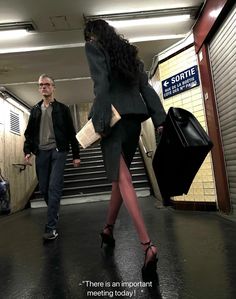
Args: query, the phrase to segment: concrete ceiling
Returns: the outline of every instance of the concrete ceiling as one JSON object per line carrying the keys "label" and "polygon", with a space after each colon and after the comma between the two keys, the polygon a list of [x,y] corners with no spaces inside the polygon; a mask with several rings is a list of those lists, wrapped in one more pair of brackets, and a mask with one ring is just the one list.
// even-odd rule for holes
{"label": "concrete ceiling", "polygon": [[[121,13],[129,13],[190,7],[200,7],[203,0],[185,0],[181,1],[171,0],[135,0],[121,0],[117,1],[103,0],[46,0],[37,1],[27,0],[22,1],[14,0],[1,0],[0,23],[31,21],[36,26],[36,31],[21,39],[9,40],[0,40],[0,87],[4,87],[30,106],[34,105],[40,98],[37,87],[37,79],[41,73],[47,73],[56,79],[56,98],[67,104],[75,104],[79,102],[90,102],[93,98],[93,85],[91,81],[84,50],[83,29],[83,15],[88,16]],[[182,23],[136,27],[132,30],[124,29],[119,31],[128,39],[141,36],[172,35],[187,35],[196,20],[191,19]],[[139,49],[139,56],[144,60],[147,71],[151,67],[154,56],[179,41],[183,37],[169,39],[138,42],[134,43]]]}

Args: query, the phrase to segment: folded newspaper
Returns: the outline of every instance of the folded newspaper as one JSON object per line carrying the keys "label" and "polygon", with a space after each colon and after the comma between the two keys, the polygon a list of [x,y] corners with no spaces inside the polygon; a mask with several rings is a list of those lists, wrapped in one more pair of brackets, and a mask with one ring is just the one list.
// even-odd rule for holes
{"label": "folded newspaper", "polygon": [[[78,141],[83,148],[87,148],[87,147],[92,145],[101,139],[101,135],[95,131],[92,121],[92,119],[90,119],[84,126],[76,135],[76,137]],[[111,127],[115,125],[121,118],[120,114],[118,112],[112,104],[112,115],[110,125]]]}

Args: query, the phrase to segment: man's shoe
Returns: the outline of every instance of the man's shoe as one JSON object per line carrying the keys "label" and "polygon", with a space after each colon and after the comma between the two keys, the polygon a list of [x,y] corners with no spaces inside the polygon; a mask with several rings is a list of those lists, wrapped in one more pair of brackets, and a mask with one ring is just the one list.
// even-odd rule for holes
{"label": "man's shoe", "polygon": [[58,236],[58,232],[55,230],[51,230],[53,231],[45,232],[43,235],[43,239],[46,240],[53,240],[57,238]]}

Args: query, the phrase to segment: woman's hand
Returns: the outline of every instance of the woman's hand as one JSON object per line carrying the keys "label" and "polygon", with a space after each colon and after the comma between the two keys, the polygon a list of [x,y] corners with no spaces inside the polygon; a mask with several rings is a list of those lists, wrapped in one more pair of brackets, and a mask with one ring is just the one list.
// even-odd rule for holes
{"label": "woman's hand", "polygon": [[164,127],[162,126],[160,126],[156,128],[156,132],[160,135],[161,135]]}
{"label": "woman's hand", "polygon": [[79,167],[80,165],[80,161],[81,163],[80,159],[73,159],[73,163],[74,167]]}

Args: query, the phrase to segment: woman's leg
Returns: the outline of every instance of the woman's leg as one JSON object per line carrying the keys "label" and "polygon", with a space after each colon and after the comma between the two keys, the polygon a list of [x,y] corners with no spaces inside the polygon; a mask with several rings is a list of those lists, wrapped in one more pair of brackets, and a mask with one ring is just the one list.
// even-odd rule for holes
{"label": "woman's leg", "polygon": [[[149,235],[148,235],[141,211],[139,206],[137,196],[132,183],[132,177],[122,156],[120,158],[120,162],[119,181],[118,181],[120,193],[123,199],[125,205],[132,219],[138,233],[139,238],[141,243],[148,243],[150,240]],[[156,247],[152,247],[152,250],[148,250],[147,255],[147,261],[155,255],[157,251]],[[143,249],[146,250],[148,246],[149,245],[143,245]]]}
{"label": "woman's leg", "polygon": [[113,181],[112,186],[112,190],[111,197],[108,209],[107,216],[106,224],[101,233],[100,232],[102,242],[100,247],[102,247],[104,243],[110,247],[114,247],[115,245],[115,240],[113,236],[113,228],[119,212],[122,202],[122,198],[119,189],[118,182]]}
{"label": "woman's leg", "polygon": [[[114,225],[116,220],[121,206],[123,201],[120,193],[119,186],[117,181],[113,181],[115,182],[112,182],[112,190],[111,197],[108,209],[107,218],[106,223],[110,225]],[[107,234],[111,234],[111,229],[105,227],[103,232]]]}
{"label": "woman's leg", "polygon": [[119,178],[118,185],[119,183],[120,192],[124,201],[124,203],[132,219],[137,230],[140,241],[141,242],[145,243],[149,241],[149,238],[139,206],[136,193],[133,186],[132,182],[132,178],[130,173],[122,156],[120,158],[120,165]]}

